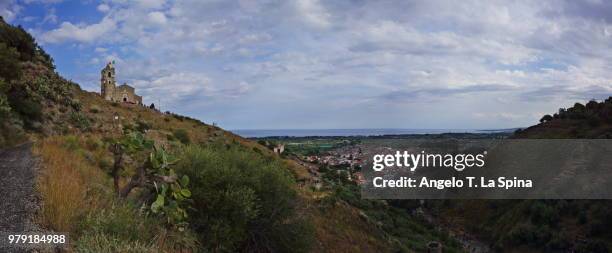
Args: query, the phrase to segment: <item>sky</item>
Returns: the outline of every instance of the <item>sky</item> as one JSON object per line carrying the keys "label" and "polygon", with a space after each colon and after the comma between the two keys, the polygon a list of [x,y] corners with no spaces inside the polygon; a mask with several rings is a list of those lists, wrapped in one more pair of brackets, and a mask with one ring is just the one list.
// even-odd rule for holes
{"label": "sky", "polygon": [[574,104],[612,96],[612,2],[595,0],[575,1],[374,1],[352,0],[323,1],[313,0],[186,0],[182,1],[156,0],[65,1],[59,0],[0,0],[0,15],[10,23],[23,26],[54,59],[59,73],[90,91],[100,91],[100,71],[108,61],[115,60],[117,80],[134,86],[146,104],[154,103],[164,111],[180,113],[229,129],[387,128],[444,129],[484,129],[522,127],[536,124],[543,115]]}

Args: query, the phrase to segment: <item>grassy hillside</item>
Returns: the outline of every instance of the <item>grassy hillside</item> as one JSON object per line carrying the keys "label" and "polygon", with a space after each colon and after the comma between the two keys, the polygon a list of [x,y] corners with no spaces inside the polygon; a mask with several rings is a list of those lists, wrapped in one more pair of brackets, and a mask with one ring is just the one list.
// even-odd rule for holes
{"label": "grassy hillside", "polygon": [[355,252],[388,251],[390,246],[382,235],[372,232],[376,227],[362,219],[354,207],[340,204],[331,209],[324,208],[317,196],[308,186],[309,175],[306,169],[291,160],[281,158],[263,146],[197,120],[170,113],[163,113],[144,107],[105,101],[98,94],[81,90],[78,85],[63,78],[55,72],[52,60],[27,32],[0,20],[0,148],[27,141],[35,141],[35,153],[40,156],[43,169],[38,178],[38,188],[43,204],[39,222],[50,229],[70,233],[72,249],[81,252],[170,252],[194,252],[205,251],[228,252],[244,251],[253,252]]}

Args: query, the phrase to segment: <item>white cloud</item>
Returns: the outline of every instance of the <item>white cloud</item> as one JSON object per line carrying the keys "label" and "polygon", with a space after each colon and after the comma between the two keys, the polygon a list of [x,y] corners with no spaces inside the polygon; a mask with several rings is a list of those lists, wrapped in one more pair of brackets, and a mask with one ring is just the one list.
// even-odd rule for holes
{"label": "white cloud", "polygon": [[165,14],[161,12],[155,11],[157,12],[152,12],[148,14],[149,21],[150,21],[155,24],[161,25],[166,24],[167,20]]}
{"label": "white cloud", "polygon": [[27,4],[37,3],[50,4],[59,3],[64,1],[62,0],[24,0],[23,2]]}
{"label": "white cloud", "polygon": [[157,9],[161,8],[165,4],[165,0],[136,0],[137,5],[140,7],[148,9]]}
{"label": "white cloud", "polygon": [[[123,59],[121,75],[137,84],[148,98],[164,98],[180,107],[189,105],[199,98],[224,111],[231,107],[249,116],[256,108],[274,115],[292,115],[289,108],[311,116],[319,127],[327,127],[338,122],[338,127],[372,127],[363,118],[377,118],[385,127],[503,127],[528,125],[537,113],[561,106],[568,98],[598,96],[612,89],[612,42],[612,14],[607,15],[608,5],[568,2],[500,1],[473,2],[469,1],[328,1],[306,0],[285,1],[263,0],[241,1],[138,1],[112,0],[112,10],[103,11],[104,18],[95,24],[65,23],[39,37],[46,43],[77,42],[92,50],[98,63],[114,57]],[[229,123],[242,126],[256,119],[233,117]],[[404,113],[401,120],[393,121],[393,109]],[[231,103],[215,100],[216,96],[235,100]],[[456,115],[471,115],[470,119],[461,119]],[[264,116],[259,124],[265,125]],[[283,127],[294,127],[289,123]]]}
{"label": "white cloud", "polygon": [[4,1],[0,1],[0,16],[1,16],[8,22],[12,22],[16,17],[20,11],[22,7],[18,5],[16,1],[12,0],[2,0]]}
{"label": "white cloud", "polygon": [[110,10],[110,6],[106,4],[102,3],[104,4],[101,4],[97,6],[97,10],[104,13],[108,12]]}
{"label": "white cloud", "polygon": [[112,19],[106,18],[99,23],[90,25],[75,25],[69,22],[63,22],[59,28],[50,31],[43,34],[41,38],[43,42],[52,43],[60,43],[65,41],[92,42],[99,40],[107,40],[103,37],[116,29],[116,24]]}
{"label": "white cloud", "polygon": [[312,25],[318,27],[322,27],[324,28],[330,26],[330,20],[329,20],[331,16],[319,2],[318,0],[296,0],[295,3],[296,9],[298,14],[307,24]]}

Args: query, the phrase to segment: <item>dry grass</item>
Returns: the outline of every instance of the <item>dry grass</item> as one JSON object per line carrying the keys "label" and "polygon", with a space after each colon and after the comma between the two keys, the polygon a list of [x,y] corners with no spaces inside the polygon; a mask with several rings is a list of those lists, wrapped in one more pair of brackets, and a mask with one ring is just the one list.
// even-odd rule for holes
{"label": "dry grass", "polygon": [[65,138],[57,137],[53,137],[39,142],[36,151],[42,158],[44,167],[41,175],[38,180],[38,189],[43,200],[42,223],[57,231],[62,232],[74,232],[78,223],[78,219],[87,210],[94,206],[100,205],[95,198],[89,198],[88,195],[91,191],[92,181],[103,179],[105,175],[99,170],[93,167],[80,155],[74,150],[70,150],[65,147]]}

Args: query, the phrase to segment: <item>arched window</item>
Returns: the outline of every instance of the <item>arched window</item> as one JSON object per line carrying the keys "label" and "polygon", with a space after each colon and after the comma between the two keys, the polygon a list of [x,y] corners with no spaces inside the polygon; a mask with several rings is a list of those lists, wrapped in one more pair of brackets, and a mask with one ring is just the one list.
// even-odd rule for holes
{"label": "arched window", "polygon": [[111,72],[108,72],[108,77],[112,77],[111,74]]}

